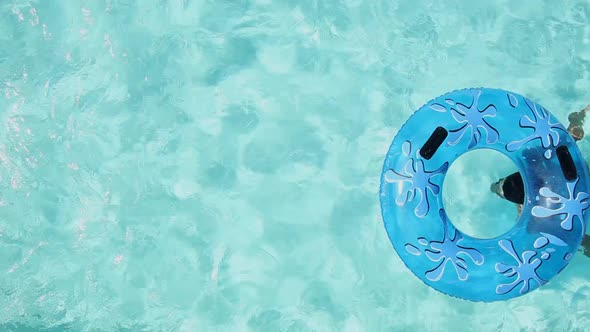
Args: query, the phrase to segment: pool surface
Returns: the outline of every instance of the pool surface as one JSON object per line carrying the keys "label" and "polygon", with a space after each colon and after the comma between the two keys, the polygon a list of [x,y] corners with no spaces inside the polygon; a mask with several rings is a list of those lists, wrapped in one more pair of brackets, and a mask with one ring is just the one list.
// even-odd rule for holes
{"label": "pool surface", "polygon": [[[458,88],[486,86],[524,94],[553,112],[567,127],[567,115],[590,104],[590,3],[586,1],[486,2],[458,1],[346,0],[304,1],[238,0],[155,0],[33,1],[9,0],[0,6],[0,331],[450,331],[589,331],[590,258],[578,253],[564,271],[539,290],[506,302],[474,303],[449,297],[423,285],[402,263],[388,239],[381,219],[378,194],[381,168],[390,142],[412,112],[434,97]],[[485,169],[473,167],[482,159],[467,156],[452,165],[443,188],[449,215],[461,222],[460,230],[490,234],[507,228],[516,216],[516,208],[488,191],[491,183],[515,170],[511,163],[491,153]],[[590,157],[588,137],[578,145]]]}

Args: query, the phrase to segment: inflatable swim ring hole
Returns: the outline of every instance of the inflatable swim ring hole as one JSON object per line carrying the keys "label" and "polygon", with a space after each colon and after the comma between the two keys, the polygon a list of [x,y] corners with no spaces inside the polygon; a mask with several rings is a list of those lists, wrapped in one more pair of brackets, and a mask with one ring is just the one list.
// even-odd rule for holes
{"label": "inflatable swim ring hole", "polygon": [[462,155],[454,162],[450,166],[443,183],[443,203],[449,219],[457,229],[468,236],[485,239],[494,238],[507,232],[515,225],[518,218],[517,205],[507,200],[501,198],[489,189],[491,184],[519,170],[509,157],[497,151],[489,149],[476,149]]}

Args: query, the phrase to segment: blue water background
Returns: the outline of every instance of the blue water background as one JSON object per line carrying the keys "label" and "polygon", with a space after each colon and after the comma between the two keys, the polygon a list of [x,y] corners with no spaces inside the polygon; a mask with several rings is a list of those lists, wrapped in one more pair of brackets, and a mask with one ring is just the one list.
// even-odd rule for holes
{"label": "blue water background", "polygon": [[[478,304],[450,298],[427,287],[404,267],[388,240],[380,217],[378,190],[382,162],[393,137],[412,112],[437,95],[463,87],[486,86],[515,91],[541,103],[567,125],[567,114],[590,104],[590,4],[586,1],[384,1],[158,0],[34,1],[12,0],[0,3],[0,331],[450,331],[587,331],[590,320],[589,258],[578,253],[564,272],[536,292],[504,303]],[[498,211],[498,226],[515,216],[514,207],[489,193],[489,183],[513,170],[510,164],[479,163],[472,157],[449,171],[449,211],[476,232],[483,211]],[[590,156],[587,139],[578,145]]]}

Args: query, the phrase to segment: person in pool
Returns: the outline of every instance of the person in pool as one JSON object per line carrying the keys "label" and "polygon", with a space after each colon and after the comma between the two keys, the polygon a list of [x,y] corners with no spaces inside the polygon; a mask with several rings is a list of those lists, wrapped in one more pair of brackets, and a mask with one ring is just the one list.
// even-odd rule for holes
{"label": "person in pool", "polygon": [[[522,178],[519,172],[515,172],[491,185],[490,190],[502,198],[517,204],[518,214],[520,215],[524,201],[524,186]],[[577,141],[581,140],[584,136],[583,124],[585,119],[586,113],[590,111],[590,104],[578,112],[573,112],[568,116],[569,124],[567,129],[570,135]],[[582,241],[582,248],[580,249],[586,256],[590,257],[590,235],[585,234]]]}

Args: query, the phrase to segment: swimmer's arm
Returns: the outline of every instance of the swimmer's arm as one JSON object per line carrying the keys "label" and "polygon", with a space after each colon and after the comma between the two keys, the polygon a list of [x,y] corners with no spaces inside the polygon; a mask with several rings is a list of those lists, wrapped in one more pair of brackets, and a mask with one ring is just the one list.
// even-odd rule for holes
{"label": "swimmer's arm", "polygon": [[581,244],[584,255],[590,257],[590,236],[585,234]]}

